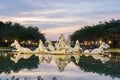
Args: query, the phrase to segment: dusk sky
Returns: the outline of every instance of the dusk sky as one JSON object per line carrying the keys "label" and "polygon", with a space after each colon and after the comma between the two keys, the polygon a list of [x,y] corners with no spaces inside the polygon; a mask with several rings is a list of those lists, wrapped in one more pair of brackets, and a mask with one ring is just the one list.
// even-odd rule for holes
{"label": "dusk sky", "polygon": [[43,34],[44,32],[47,39],[56,40],[58,37],[61,32],[67,36],[71,34],[75,31],[86,25],[91,25],[96,24],[101,21],[108,21],[112,19],[112,18],[116,19],[120,19],[120,0],[0,0],[0,20],[3,21],[8,21],[17,22],[21,24],[26,26],[31,25],[38,27]]}

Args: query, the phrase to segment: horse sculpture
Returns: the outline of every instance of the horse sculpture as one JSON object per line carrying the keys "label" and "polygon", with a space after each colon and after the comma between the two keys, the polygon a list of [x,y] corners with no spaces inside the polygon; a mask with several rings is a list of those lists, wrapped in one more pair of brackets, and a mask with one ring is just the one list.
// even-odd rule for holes
{"label": "horse sculpture", "polygon": [[104,53],[104,49],[106,49],[110,47],[109,45],[104,42],[99,46],[101,47],[93,49],[91,52],[89,50],[85,50],[84,53]]}
{"label": "horse sculpture", "polygon": [[59,43],[57,41],[55,44],[55,49],[56,51],[60,50],[61,47]]}
{"label": "horse sculpture", "polygon": [[110,47],[109,45],[104,42],[103,42],[99,48],[96,48],[92,50],[92,53],[104,53],[104,49],[106,49]]}
{"label": "horse sculpture", "polygon": [[61,46],[62,45],[58,42],[56,42],[55,45],[55,49],[56,49],[55,53],[66,53],[67,49]]}
{"label": "horse sculpture", "polygon": [[71,53],[72,51],[72,49],[69,41],[66,40],[64,35],[62,34],[60,34],[60,37],[59,37],[57,42],[55,44],[57,54],[58,53]]}
{"label": "horse sculpture", "polygon": [[82,52],[84,50],[80,47],[79,42],[77,39],[75,46],[73,50],[75,52]]}
{"label": "horse sculpture", "polygon": [[46,43],[47,44],[47,48],[50,52],[54,52],[55,51],[55,47],[53,46],[51,41],[50,40],[46,40],[45,44]]}
{"label": "horse sculpture", "polygon": [[48,51],[44,45],[42,41],[43,40],[39,40],[39,44],[38,48],[35,49],[34,52],[48,52]]}
{"label": "horse sculpture", "polygon": [[20,53],[28,52],[32,52],[29,48],[21,47],[21,46],[17,40],[15,40],[14,43],[11,44],[11,47],[13,47],[17,49],[16,51]]}

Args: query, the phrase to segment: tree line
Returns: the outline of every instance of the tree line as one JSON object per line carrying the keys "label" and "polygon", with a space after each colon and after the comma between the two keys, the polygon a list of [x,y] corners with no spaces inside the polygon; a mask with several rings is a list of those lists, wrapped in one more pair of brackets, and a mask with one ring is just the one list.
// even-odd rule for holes
{"label": "tree line", "polygon": [[38,41],[40,39],[43,41],[45,41],[45,37],[43,33],[41,33],[37,27],[30,26],[26,27],[18,23],[8,22],[4,22],[0,21],[0,42],[1,46],[3,42],[4,43],[7,39],[7,42],[13,42],[13,40],[17,39],[19,41],[28,41],[26,40],[34,41]]}
{"label": "tree line", "polygon": [[119,44],[120,38],[120,20],[118,19],[119,20],[111,19],[113,20],[103,22],[99,22],[98,24],[90,26],[85,26],[82,28],[74,32],[71,36],[71,40],[74,41],[78,40],[82,42],[85,41],[93,41],[102,40],[106,42],[109,40],[113,41],[112,42],[112,47],[120,47],[120,42]]}

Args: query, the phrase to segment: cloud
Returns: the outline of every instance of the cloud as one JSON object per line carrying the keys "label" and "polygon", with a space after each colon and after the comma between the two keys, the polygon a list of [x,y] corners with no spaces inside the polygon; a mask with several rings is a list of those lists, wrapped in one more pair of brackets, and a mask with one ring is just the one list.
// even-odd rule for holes
{"label": "cloud", "polygon": [[78,27],[77,27],[71,26],[73,27],[62,27],[50,28],[47,29],[42,31],[42,32],[50,34],[54,34],[65,33],[69,33],[73,31],[78,29]]}
{"label": "cloud", "polygon": [[71,26],[66,26],[68,27],[64,26],[66,27],[61,27],[49,28],[42,30],[42,33],[45,33],[45,35],[47,38],[48,39],[56,40],[58,38],[60,33],[64,33],[64,34],[66,37],[67,39],[69,35],[70,35],[75,31],[81,28],[79,25],[73,25]]}
{"label": "cloud", "polygon": [[[57,37],[58,35],[58,33],[63,33],[66,35],[70,34],[77,29],[82,26],[86,25],[90,25],[98,23],[100,21],[109,20],[112,18],[119,19],[120,17],[120,9],[119,7],[120,1],[116,0],[101,0],[103,1],[95,0],[92,1],[88,0],[35,0],[37,1],[31,0],[19,0],[19,2],[14,0],[10,1],[7,2],[3,0],[0,4],[0,19],[3,21],[8,21],[16,22],[20,23],[24,25],[29,25],[38,26],[40,30],[46,34],[46,36],[50,38],[51,35],[51,39]],[[5,5],[3,4],[7,5],[7,8],[3,6]],[[54,36],[56,37],[53,37]]]}
{"label": "cloud", "polygon": [[[25,2],[27,5],[29,5],[35,8],[38,8],[42,10],[42,9],[47,9],[48,10],[48,9],[55,9],[61,6],[58,4],[57,3],[59,3],[59,1],[57,1],[57,3],[56,3],[56,0],[45,0],[44,2],[43,0],[36,0],[36,1],[33,1],[33,0],[21,0],[22,2]],[[57,5],[56,4],[57,4]],[[61,5],[62,6],[62,5]]]}
{"label": "cloud", "polygon": [[65,11],[65,9],[55,9],[51,10],[39,10],[33,11],[21,12],[20,15],[27,15],[25,16],[30,15],[50,15],[59,14]]}
{"label": "cloud", "polygon": [[27,24],[25,23],[29,24],[29,22],[32,23],[39,22],[39,24],[42,23],[47,23],[45,24],[52,23],[68,23],[66,24],[71,23],[77,22],[84,19],[80,18],[74,17],[72,17],[57,18],[51,18],[43,16],[34,16],[36,17],[32,16],[31,17],[21,16],[1,16],[1,20],[5,21],[10,20],[14,22],[19,22],[23,24]]}

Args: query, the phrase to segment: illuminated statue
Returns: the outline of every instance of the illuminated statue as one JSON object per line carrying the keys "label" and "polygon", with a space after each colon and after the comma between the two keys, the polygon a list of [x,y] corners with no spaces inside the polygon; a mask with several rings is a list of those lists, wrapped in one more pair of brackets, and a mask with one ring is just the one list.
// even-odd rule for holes
{"label": "illuminated statue", "polygon": [[84,53],[104,53],[104,49],[108,49],[110,46],[104,42],[99,46],[101,47],[97,48],[96,48],[90,51],[89,50],[85,50]]}
{"label": "illuminated statue", "polygon": [[35,49],[34,52],[46,52],[47,54],[48,51],[44,45],[42,41],[43,40],[39,40],[39,43],[38,48]]}
{"label": "illuminated statue", "polygon": [[57,42],[55,44],[56,49],[56,53],[72,53],[72,49],[69,41],[66,40],[64,35],[62,34],[60,34],[60,37],[59,37]]}
{"label": "illuminated statue", "polygon": [[46,40],[45,44],[46,43],[47,44],[47,48],[50,52],[54,52],[55,50],[55,48],[50,40]]}
{"label": "illuminated statue", "polygon": [[15,40],[14,43],[11,44],[11,47],[13,47],[17,49],[16,51],[22,53],[28,52],[32,52],[29,48],[21,47],[21,46],[17,40]]}
{"label": "illuminated statue", "polygon": [[75,46],[73,50],[75,53],[80,52],[82,52],[83,51],[79,44],[79,41],[77,39]]}

